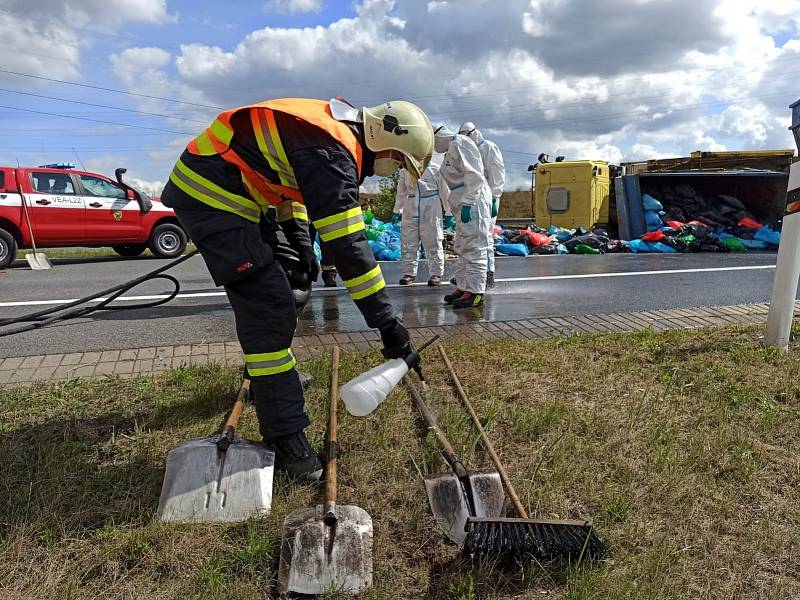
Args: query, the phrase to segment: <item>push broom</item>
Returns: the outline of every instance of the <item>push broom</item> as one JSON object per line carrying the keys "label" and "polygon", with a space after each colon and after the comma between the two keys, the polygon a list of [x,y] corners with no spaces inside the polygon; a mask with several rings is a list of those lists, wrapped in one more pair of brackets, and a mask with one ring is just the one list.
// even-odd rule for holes
{"label": "push broom", "polygon": [[501,462],[459,380],[443,347],[438,348],[460,398],[466,407],[499,474],[517,513],[518,518],[484,517],[470,517],[466,523],[467,535],[463,547],[468,553],[513,558],[535,557],[540,560],[549,560],[563,558],[601,558],[607,551],[606,545],[594,530],[591,522],[578,520],[542,520],[529,518]]}

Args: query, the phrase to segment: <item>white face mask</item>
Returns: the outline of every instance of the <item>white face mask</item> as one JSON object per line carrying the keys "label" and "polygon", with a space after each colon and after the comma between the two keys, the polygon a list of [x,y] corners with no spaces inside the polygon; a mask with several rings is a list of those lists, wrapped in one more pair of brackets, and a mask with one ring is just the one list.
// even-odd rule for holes
{"label": "white face mask", "polygon": [[376,158],[374,162],[374,166],[373,170],[375,175],[385,177],[390,176],[397,171],[403,166],[401,162],[395,159],[386,157],[388,158]]}
{"label": "white face mask", "polygon": [[434,150],[438,153],[446,153],[449,147],[450,143],[456,137],[451,132],[443,133],[440,132],[435,135],[434,140]]}

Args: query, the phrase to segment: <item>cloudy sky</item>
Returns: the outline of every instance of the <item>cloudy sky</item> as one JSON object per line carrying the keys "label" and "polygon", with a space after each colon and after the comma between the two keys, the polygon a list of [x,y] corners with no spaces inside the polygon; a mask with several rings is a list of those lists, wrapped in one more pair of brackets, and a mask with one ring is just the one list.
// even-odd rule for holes
{"label": "cloudy sky", "polygon": [[529,183],[527,167],[539,153],[615,161],[685,155],[694,150],[793,148],[787,106],[800,97],[800,0],[462,0],[361,0],[356,2],[317,0],[0,0],[0,120],[0,164],[34,165],[67,160],[110,175],[118,165],[157,193],[185,144],[223,108],[286,96],[327,98],[341,94],[357,104],[372,105],[388,99],[408,99],[421,105],[433,120],[454,126],[471,119],[503,150],[512,189]]}

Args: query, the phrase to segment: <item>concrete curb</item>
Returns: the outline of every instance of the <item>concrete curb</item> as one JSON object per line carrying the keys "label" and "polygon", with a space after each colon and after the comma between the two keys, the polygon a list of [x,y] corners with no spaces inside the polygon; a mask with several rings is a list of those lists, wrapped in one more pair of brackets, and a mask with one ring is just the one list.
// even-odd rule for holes
{"label": "concrete curb", "polygon": [[[412,339],[418,344],[438,333],[442,337],[496,339],[541,339],[559,336],[643,331],[651,328],[656,331],[739,325],[765,324],[769,308],[767,304],[740,305],[573,316],[532,318],[527,320],[482,322],[476,321],[455,325],[411,329]],[[158,373],[183,366],[215,363],[227,366],[241,366],[243,362],[241,349],[237,341],[185,345],[151,347],[109,351],[12,357],[0,359],[0,384],[20,385],[34,382],[67,380],[72,378],[118,376],[122,378]],[[345,350],[367,350],[381,348],[378,331],[363,332],[300,336],[294,339],[293,352],[299,361],[327,353],[334,344]],[[795,312],[800,311],[800,302],[795,302]]]}

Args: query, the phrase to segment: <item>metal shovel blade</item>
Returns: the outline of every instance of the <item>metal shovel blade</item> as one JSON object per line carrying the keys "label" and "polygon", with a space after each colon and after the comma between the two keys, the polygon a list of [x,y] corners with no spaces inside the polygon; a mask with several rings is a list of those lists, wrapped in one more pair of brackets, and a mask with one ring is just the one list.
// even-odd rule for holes
{"label": "metal shovel blade", "polygon": [[372,519],[366,511],[356,506],[346,505],[337,505],[336,510],[337,523],[331,528],[323,522],[324,510],[322,504],[313,508],[299,509],[289,514],[284,522],[278,578],[278,589],[280,593],[294,592],[304,594],[320,594],[337,591],[355,594],[372,585],[372,552],[373,534]]}
{"label": "metal shovel blade", "polygon": [[25,255],[27,261],[32,270],[44,270],[51,269],[52,265],[45,253],[38,252],[34,253],[30,253]]}
{"label": "metal shovel blade", "polygon": [[189,440],[172,449],[168,455],[165,475],[158,507],[158,518],[165,522],[235,522],[268,513],[271,506],[275,453],[260,443],[235,438],[226,451],[221,453],[216,447],[217,436]]}
{"label": "metal shovel blade", "polygon": [[[453,472],[426,476],[425,485],[432,514],[443,529],[450,540],[457,544],[463,544],[466,537],[466,525],[470,512],[465,489],[458,477]],[[480,470],[468,470],[468,480],[475,508],[475,516],[488,517],[504,516],[505,493],[499,473],[492,469],[482,469]]]}

